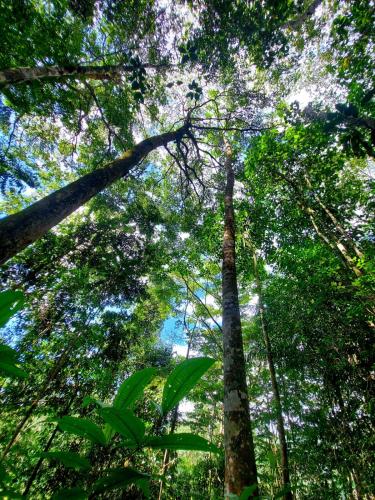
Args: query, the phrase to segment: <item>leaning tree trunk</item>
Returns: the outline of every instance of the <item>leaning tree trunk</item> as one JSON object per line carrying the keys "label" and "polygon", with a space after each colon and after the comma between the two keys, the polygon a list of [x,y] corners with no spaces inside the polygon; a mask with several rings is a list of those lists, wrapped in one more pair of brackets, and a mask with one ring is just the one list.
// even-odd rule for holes
{"label": "leaning tree trunk", "polygon": [[320,197],[313,188],[308,172],[306,171],[304,176],[306,184],[308,188],[317,202],[319,206],[330,221],[333,225],[334,230],[345,240],[352,249],[356,255],[359,259],[363,259],[364,255],[363,253],[356,244],[353,239],[349,236],[347,232],[332,212],[327,205],[325,205]]}
{"label": "leaning tree trunk", "polygon": [[277,427],[280,447],[282,474],[283,486],[284,494],[283,498],[286,500],[293,500],[293,495],[291,491],[290,474],[288,459],[288,453],[284,422],[282,412],[282,408],[279,389],[270,340],[265,322],[262,288],[258,270],[256,253],[254,248],[253,250],[253,256],[254,272],[259,304],[259,315],[262,332],[266,348],[268,364],[269,368],[274,402],[276,411]]}
{"label": "leaning tree trunk", "polygon": [[124,176],[150,152],[160,146],[179,139],[184,135],[187,130],[188,125],[186,124],[173,132],[168,132],[146,139],[127,151],[123,155],[106,166],[86,175],[49,195],[18,213],[0,220],[0,265],[32,243],[40,238],[49,230],[101,191]]}
{"label": "leaning tree trunk", "polygon": [[225,495],[235,494],[239,496],[245,487],[254,485],[254,490],[250,496],[258,496],[257,475],[253,440],[252,438],[246,377],[238,294],[236,270],[235,243],[235,226],[233,202],[234,175],[231,145],[226,144],[226,160],[225,164],[227,177],[224,202],[225,208],[222,273],[223,331],[224,383],[224,437],[225,459]]}
{"label": "leaning tree trunk", "polygon": [[[134,71],[133,65],[105,65],[101,66],[79,65],[66,65],[64,66],[21,67],[15,68],[9,68],[0,70],[0,88],[8,87],[14,85],[36,81],[45,80],[60,80],[68,78],[102,80],[106,80],[118,77],[124,73]],[[141,66],[145,68],[162,69],[169,66],[166,65],[145,64]]]}
{"label": "leaning tree trunk", "polygon": [[[344,243],[334,234],[334,231],[326,229],[320,229],[317,221],[315,217],[316,212],[305,198],[296,182],[279,172],[277,172],[276,176],[286,181],[288,185],[292,188],[297,198],[297,203],[307,215],[316,233],[326,245],[332,249],[334,253],[338,256],[346,267],[355,274],[357,278],[363,275],[362,271],[356,264],[355,259],[353,259]],[[330,219],[331,223],[335,221],[337,222],[333,215],[316,196],[312,193],[319,205],[323,209],[323,213]],[[342,227],[335,224],[334,229],[343,235],[345,233]],[[358,248],[354,249],[354,250],[357,255],[363,257],[363,255]],[[311,182],[306,185],[312,189]],[[308,179],[305,175],[305,181]]]}

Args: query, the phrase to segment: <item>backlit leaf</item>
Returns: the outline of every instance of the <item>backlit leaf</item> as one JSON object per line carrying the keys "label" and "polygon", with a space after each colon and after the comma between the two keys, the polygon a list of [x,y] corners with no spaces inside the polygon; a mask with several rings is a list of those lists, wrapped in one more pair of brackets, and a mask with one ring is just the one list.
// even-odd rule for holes
{"label": "backlit leaf", "polygon": [[206,357],[199,357],[186,360],[179,364],[168,377],[164,386],[162,402],[162,413],[165,415],[183,399],[208,369],[215,363],[214,359]]}
{"label": "backlit leaf", "polygon": [[145,426],[142,420],[135,416],[132,411],[123,409],[121,410],[111,407],[99,409],[99,414],[107,424],[109,424],[112,429],[131,441],[138,443],[140,443],[145,433]]}
{"label": "backlit leaf", "polygon": [[90,468],[90,462],[85,458],[75,453],[71,452],[45,452],[40,455],[48,459],[52,459],[61,462],[65,466],[69,468],[86,470]]}
{"label": "backlit leaf", "polygon": [[63,431],[86,438],[94,442],[104,445],[106,444],[106,440],[104,435],[102,429],[90,420],[76,417],[64,416],[58,422],[59,426]]}

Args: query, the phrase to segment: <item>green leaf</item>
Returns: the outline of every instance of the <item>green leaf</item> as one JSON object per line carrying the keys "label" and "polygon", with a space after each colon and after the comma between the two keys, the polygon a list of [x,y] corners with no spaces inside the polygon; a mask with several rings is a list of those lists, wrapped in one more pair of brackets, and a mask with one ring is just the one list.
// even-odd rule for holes
{"label": "green leaf", "polygon": [[90,462],[85,458],[75,453],[71,452],[45,452],[40,454],[43,457],[61,462],[63,465],[69,468],[86,470],[90,468]]}
{"label": "green leaf", "polygon": [[239,498],[239,500],[247,500],[257,488],[258,487],[257,484],[253,484],[253,485],[245,487],[241,494]]}
{"label": "green leaf", "polygon": [[21,494],[17,493],[12,490],[6,489],[8,490],[4,490],[0,491],[0,499],[8,500],[19,499],[23,498]]}
{"label": "green leaf", "polygon": [[22,292],[18,291],[13,291],[9,290],[0,293],[0,328],[4,326],[12,316],[22,308],[24,303],[24,296]]}
{"label": "green leaf", "polygon": [[101,428],[88,419],[79,418],[75,417],[65,416],[58,420],[59,426],[63,431],[86,438],[94,442],[104,445],[106,444],[106,439]]}
{"label": "green leaf", "polygon": [[200,436],[188,433],[179,433],[177,434],[171,434],[163,436],[148,436],[143,442],[143,446],[158,449],[183,450],[192,450],[217,453],[221,452],[216,446],[208,442],[207,440]]}
{"label": "green leaf", "polygon": [[13,364],[17,362],[17,353],[15,350],[8,346],[4,344],[0,344],[0,362],[3,362],[9,364]]}
{"label": "green leaf", "polygon": [[112,407],[104,408],[99,410],[99,414],[108,425],[115,431],[119,433],[126,438],[137,443],[140,443],[145,433],[145,426],[142,420],[135,416],[132,411],[124,409],[122,410]]}
{"label": "green leaf", "polygon": [[140,479],[135,482],[135,483],[141,490],[143,494],[146,498],[151,498],[151,492],[149,479]]}
{"label": "green leaf", "polygon": [[130,468],[118,468],[109,470],[107,475],[94,483],[93,490],[95,493],[99,493],[118,488],[123,488],[131,484],[137,483],[137,481],[147,479],[149,476]]}
{"label": "green leaf", "polygon": [[113,407],[120,409],[131,408],[135,402],[143,393],[145,388],[155,376],[156,372],[156,368],[145,368],[144,370],[138,371],[125,380],[121,385],[113,402]]}
{"label": "green leaf", "polygon": [[[113,407],[120,410],[127,408],[131,408],[136,401],[143,393],[145,388],[151,381],[154,377],[157,371],[155,368],[146,368],[136,372],[125,380],[121,385],[113,402]],[[104,429],[105,437],[108,443],[115,433],[108,423]]]}
{"label": "green leaf", "polygon": [[26,372],[16,366],[15,364],[17,361],[18,354],[15,350],[4,344],[0,344],[0,374],[6,377],[14,377],[25,378],[28,376]]}
{"label": "green leaf", "polygon": [[59,490],[58,492],[53,495],[51,500],[66,500],[70,499],[81,500],[87,500],[88,498],[88,494],[82,489],[78,487],[73,487],[75,488],[65,489]]}
{"label": "green leaf", "polygon": [[4,375],[2,376],[10,377],[27,378],[28,374],[24,371],[16,366],[15,365],[2,362],[0,362],[0,373]]}
{"label": "green leaf", "polygon": [[213,358],[201,357],[186,360],[179,364],[168,377],[163,390],[162,407],[162,413],[165,415],[182,400],[195,385],[205,372],[216,362]]}

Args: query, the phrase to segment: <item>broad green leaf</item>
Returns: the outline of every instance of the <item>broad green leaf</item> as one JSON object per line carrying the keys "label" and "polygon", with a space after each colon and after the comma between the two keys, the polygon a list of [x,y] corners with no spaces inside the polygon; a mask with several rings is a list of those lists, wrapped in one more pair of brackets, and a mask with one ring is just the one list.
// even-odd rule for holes
{"label": "broad green leaf", "polygon": [[126,438],[127,438],[140,444],[145,432],[145,426],[142,420],[135,416],[132,411],[124,409],[122,410],[112,407],[99,409],[99,414],[108,425],[115,431],[119,433]]}
{"label": "broad green leaf", "polygon": [[214,359],[206,357],[200,357],[186,360],[179,364],[168,377],[164,386],[162,402],[162,413],[165,415],[182,400],[195,385],[205,372],[215,363]]}
{"label": "broad green leaf", "polygon": [[69,468],[86,470],[90,468],[90,462],[85,458],[75,453],[71,452],[45,452],[40,455],[46,458],[55,460],[61,462],[65,466]]}
{"label": "broad green leaf", "polygon": [[[143,393],[145,388],[154,377],[157,371],[155,368],[145,368],[145,369],[138,371],[126,379],[121,385],[113,402],[113,407],[120,410],[127,408],[131,408],[135,402]],[[104,429],[104,433],[108,443],[113,436],[114,432],[110,425],[107,424]]]}
{"label": "broad green leaf", "polygon": [[0,328],[4,326],[12,316],[22,308],[24,303],[24,296],[22,292],[18,291],[13,291],[9,290],[0,293]]}
{"label": "broad green leaf", "polygon": [[271,469],[274,470],[277,468],[277,458],[275,455],[272,451],[270,451],[267,453],[268,461],[269,459],[269,464]]}
{"label": "broad green leaf", "polygon": [[8,364],[3,362],[0,362],[0,372],[3,376],[10,377],[27,378],[28,374],[23,370],[12,364]]}
{"label": "broad green leaf", "polygon": [[0,499],[3,500],[9,500],[20,499],[24,498],[21,494],[17,493],[12,490],[7,489],[5,490],[0,491]]}
{"label": "broad green leaf", "polygon": [[253,485],[245,487],[241,494],[239,498],[239,500],[247,500],[256,490],[258,486],[256,485],[258,484],[253,484]]}
{"label": "broad green leaf", "polygon": [[113,402],[113,407],[119,409],[130,408],[135,402],[142,394],[145,388],[150,382],[156,373],[156,368],[145,368],[144,370],[138,371],[125,380],[121,385]]}
{"label": "broad green leaf", "polygon": [[0,362],[3,362],[9,364],[13,364],[17,362],[17,360],[18,356],[16,351],[10,347],[4,344],[0,344]]}
{"label": "broad green leaf", "polygon": [[208,442],[207,440],[200,436],[188,433],[179,433],[175,434],[171,434],[162,436],[149,436],[144,439],[143,446],[158,449],[183,450],[192,450],[219,453],[220,451],[216,446]]}
{"label": "broad green leaf", "polygon": [[135,482],[135,483],[141,490],[143,494],[146,498],[151,498],[151,494],[150,483],[149,479],[140,479]]}
{"label": "broad green leaf", "polygon": [[84,437],[94,442],[104,445],[106,444],[106,440],[101,428],[91,421],[87,419],[67,416],[65,416],[58,420],[59,427],[64,431],[73,434]]}
{"label": "broad green leaf", "polygon": [[88,493],[87,493],[82,489],[78,487],[74,487],[74,488],[60,490],[53,495],[51,500],[66,500],[70,499],[79,500],[87,500],[88,498]]}
{"label": "broad green leaf", "polygon": [[147,479],[149,476],[130,468],[117,468],[109,470],[106,476],[100,479],[93,485],[93,490],[96,494],[99,493],[118,488],[123,488],[131,484],[137,483],[137,481]]}

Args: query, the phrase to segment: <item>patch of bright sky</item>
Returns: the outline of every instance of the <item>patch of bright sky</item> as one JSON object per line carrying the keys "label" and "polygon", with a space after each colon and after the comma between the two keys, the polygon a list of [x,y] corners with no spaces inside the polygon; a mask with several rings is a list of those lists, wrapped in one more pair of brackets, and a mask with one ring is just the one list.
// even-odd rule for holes
{"label": "patch of bright sky", "polygon": [[174,316],[166,319],[161,330],[160,335],[160,340],[164,343],[169,345],[173,345],[186,346],[186,339],[181,322],[182,317],[178,316]]}
{"label": "patch of bright sky", "polygon": [[[187,321],[189,321],[188,317],[194,314],[194,303],[189,303],[186,309],[186,313],[179,312],[173,316],[171,316],[165,320],[160,332],[160,338],[161,342],[168,345],[172,345],[174,350],[176,349],[185,350],[186,354],[187,338],[184,331],[183,322],[184,314],[187,314]],[[205,294],[201,289],[195,293],[207,306],[218,307],[219,305],[213,296],[209,294]],[[207,318],[206,321],[211,327],[215,327],[215,323],[212,318]],[[221,325],[221,316],[215,316],[214,318],[217,323]],[[181,233],[180,236],[183,239],[189,236],[188,233]],[[192,356],[193,352],[191,352]]]}
{"label": "patch of bright sky", "polygon": [[305,108],[308,104],[308,103],[312,101],[312,97],[310,93],[308,92],[306,88],[303,88],[293,93],[288,96],[287,101],[289,104],[295,101],[299,102],[301,108]]}

